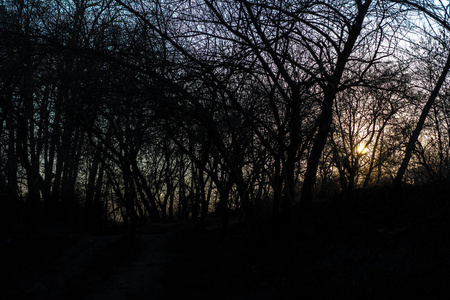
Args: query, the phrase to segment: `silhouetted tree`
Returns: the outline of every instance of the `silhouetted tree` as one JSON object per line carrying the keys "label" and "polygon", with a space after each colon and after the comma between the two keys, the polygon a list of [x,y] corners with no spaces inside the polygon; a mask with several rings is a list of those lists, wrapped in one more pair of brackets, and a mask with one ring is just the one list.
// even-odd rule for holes
{"label": "silhouetted tree", "polygon": [[[410,160],[417,141],[433,104],[438,96],[441,88],[450,69],[450,51],[447,50],[448,54],[445,63],[433,89],[430,94],[421,112],[420,117],[409,139],[403,160],[394,180],[394,187],[398,189],[401,185],[402,181]],[[419,12],[423,13],[425,17],[430,19],[431,22],[435,22],[445,30],[449,30],[450,26],[447,20],[448,18],[448,8],[441,3],[441,6],[437,6],[433,3],[425,1],[426,2],[410,1],[403,1],[399,2],[402,3],[413,8]]]}

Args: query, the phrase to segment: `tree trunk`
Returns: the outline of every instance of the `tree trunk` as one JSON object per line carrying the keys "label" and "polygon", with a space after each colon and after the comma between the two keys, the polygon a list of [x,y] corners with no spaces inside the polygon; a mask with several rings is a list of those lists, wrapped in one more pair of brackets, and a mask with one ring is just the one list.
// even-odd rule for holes
{"label": "tree trunk", "polygon": [[[299,148],[301,143],[300,132],[301,127],[300,108],[300,99],[294,98],[292,104],[290,120],[290,143],[287,149],[287,158],[282,171],[282,175],[284,178],[284,191],[281,200],[281,215],[282,229],[287,235],[291,228],[291,216],[292,204],[294,200],[296,183],[295,178],[295,170]],[[294,96],[299,94],[299,90],[294,90],[293,92]]]}
{"label": "tree trunk", "polygon": [[6,185],[7,195],[11,200],[16,201],[18,200],[18,190],[19,192],[17,181],[18,161],[16,145],[17,145],[17,135],[14,130],[16,123],[12,116],[8,116],[6,119],[6,128],[9,134],[8,139],[8,145],[7,160],[5,166],[7,184]]}
{"label": "tree trunk", "polygon": [[137,226],[137,216],[135,208],[136,196],[136,192],[133,179],[131,175],[130,164],[124,160],[122,163],[122,172],[124,183],[124,198],[127,218],[128,234],[130,238],[134,238],[136,234]]}
{"label": "tree trunk", "polygon": [[335,69],[328,84],[324,88],[324,99],[322,103],[321,112],[319,119],[319,128],[314,140],[313,145],[308,162],[303,185],[301,199],[301,204],[304,210],[309,210],[312,204],[313,191],[316,180],[318,165],[329,134],[332,122],[333,104],[344,70],[357,39],[359,37],[362,27],[363,22],[365,18],[370,5],[372,1],[368,0],[359,7],[358,15],[356,16],[354,24],[351,27],[343,51],[339,53],[337,60]]}
{"label": "tree trunk", "polygon": [[401,165],[397,173],[393,183],[394,189],[399,190],[403,181],[403,177],[406,171],[414,149],[419,136],[429,112],[435,100],[436,99],[448,73],[450,68],[450,53],[449,51],[446,63],[439,78],[422,111],[418,122],[409,140],[406,148],[404,157]]}
{"label": "tree trunk", "polygon": [[97,217],[95,211],[94,199],[95,191],[95,185],[100,161],[98,157],[102,151],[98,148],[96,155],[94,155],[94,159],[90,171],[88,181],[85,194],[85,227],[87,231],[94,231],[97,229],[95,225],[95,220]]}
{"label": "tree trunk", "polygon": [[136,160],[133,160],[132,165],[134,175],[137,177],[136,182],[138,188],[144,190],[146,196],[147,197],[142,199],[143,204],[146,209],[149,213],[150,219],[152,222],[161,220],[160,219],[160,217],[156,202],[156,200],[144,176],[138,167],[137,162]]}
{"label": "tree trunk", "polygon": [[229,219],[228,204],[229,193],[231,189],[232,185],[231,181],[229,180],[228,179],[226,183],[222,183],[217,186],[219,191],[219,211],[221,219],[221,224],[223,232],[225,233],[227,232]]}

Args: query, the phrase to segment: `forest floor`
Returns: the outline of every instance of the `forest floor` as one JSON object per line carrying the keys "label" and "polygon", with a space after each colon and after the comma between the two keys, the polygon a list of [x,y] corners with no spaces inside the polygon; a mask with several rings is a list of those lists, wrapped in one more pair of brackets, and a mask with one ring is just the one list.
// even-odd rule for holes
{"label": "forest floor", "polygon": [[308,216],[295,218],[291,225],[293,229],[291,233],[280,236],[271,221],[261,222],[251,236],[239,224],[234,224],[225,236],[215,224],[202,228],[191,225],[160,225],[141,232],[132,240],[123,235],[106,234],[100,235],[51,235],[32,238],[27,241],[9,237],[1,243],[0,271],[4,275],[0,285],[0,299],[112,299],[317,299],[388,299],[401,298],[446,299],[450,291],[450,186],[440,185],[407,190],[395,196],[387,189],[374,189],[357,191],[352,199],[336,198],[326,203],[316,205]]}
{"label": "forest floor", "polygon": [[161,299],[161,279],[171,255],[167,249],[167,245],[171,239],[172,233],[163,233],[159,234],[138,234],[134,240],[123,234],[93,235],[81,235],[47,236],[36,237],[26,241],[17,242],[17,246],[13,246],[3,258],[10,257],[1,261],[2,273],[8,276],[3,280],[0,292],[0,299],[40,299],[44,300],[79,299],[99,300],[104,299]]}

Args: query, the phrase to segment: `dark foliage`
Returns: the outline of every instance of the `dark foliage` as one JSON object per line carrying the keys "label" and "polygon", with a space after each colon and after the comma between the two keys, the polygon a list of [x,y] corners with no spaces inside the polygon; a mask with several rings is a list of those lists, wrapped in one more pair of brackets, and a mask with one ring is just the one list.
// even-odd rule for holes
{"label": "dark foliage", "polygon": [[300,226],[301,230],[289,241],[283,240],[270,230],[271,226],[260,226],[260,237],[222,236],[203,231],[180,235],[174,247],[179,256],[168,270],[166,277],[166,289],[170,299],[178,299],[183,296],[217,299],[390,299],[419,296],[424,299],[435,299],[448,290],[450,262],[447,256],[450,250],[450,226],[448,219],[450,208],[447,197],[450,188],[444,184],[436,184],[416,188],[408,188],[401,194],[395,195],[388,189],[369,189],[357,191],[353,202],[344,202],[342,198],[336,198],[331,202],[315,207],[312,215]]}

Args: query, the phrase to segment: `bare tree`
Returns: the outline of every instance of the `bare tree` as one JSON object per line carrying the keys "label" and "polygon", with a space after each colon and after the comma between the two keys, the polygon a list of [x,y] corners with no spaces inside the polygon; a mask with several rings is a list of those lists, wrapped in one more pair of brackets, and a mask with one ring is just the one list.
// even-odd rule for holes
{"label": "bare tree", "polygon": [[[402,181],[410,160],[411,156],[430,110],[431,110],[432,106],[439,94],[441,88],[450,69],[450,53],[449,51],[445,63],[433,89],[430,94],[426,103],[423,108],[418,121],[409,139],[403,160],[394,180],[394,188],[400,188]],[[444,28],[444,30],[449,30],[450,26],[448,22],[448,13],[447,8],[443,4],[439,7],[432,3],[425,1],[424,3],[416,1],[398,1],[424,14],[425,17],[430,19],[430,21],[435,23]]]}

